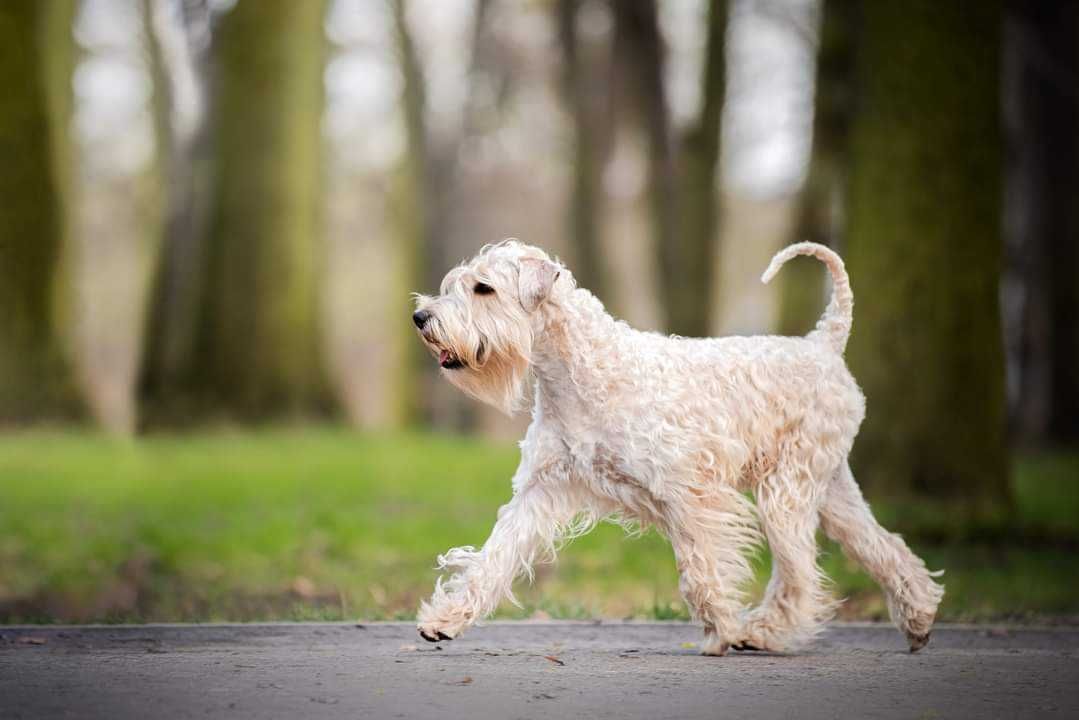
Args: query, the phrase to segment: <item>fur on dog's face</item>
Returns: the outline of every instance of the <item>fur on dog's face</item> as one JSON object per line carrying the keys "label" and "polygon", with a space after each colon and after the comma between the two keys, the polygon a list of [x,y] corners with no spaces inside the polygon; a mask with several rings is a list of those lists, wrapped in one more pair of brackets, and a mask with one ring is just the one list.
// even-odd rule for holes
{"label": "fur on dog's face", "polygon": [[563,266],[553,260],[541,249],[511,240],[485,246],[475,258],[449,271],[443,279],[439,296],[416,295],[416,311],[413,318],[421,338],[437,359],[443,376],[466,393],[509,414],[518,409],[523,399],[535,335],[542,326],[541,310],[556,293],[556,282],[560,286],[570,279]]}

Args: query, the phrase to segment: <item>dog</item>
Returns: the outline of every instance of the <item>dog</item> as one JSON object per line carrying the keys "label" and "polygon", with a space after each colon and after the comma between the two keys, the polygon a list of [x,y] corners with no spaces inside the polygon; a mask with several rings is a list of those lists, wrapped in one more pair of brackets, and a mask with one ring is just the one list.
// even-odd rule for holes
{"label": "dog", "polygon": [[[805,337],[734,337],[695,339],[638,331],[612,317],[593,294],[577,285],[568,268],[539,248],[511,240],[483,247],[476,257],[448,272],[437,297],[417,295],[413,323],[447,380],[469,395],[511,414],[531,401],[532,415],[512,482],[513,498],[499,510],[493,530],[481,549],[460,546],[438,557],[438,568],[454,571],[418,609],[418,631],[427,641],[452,640],[509,598],[516,578],[531,575],[534,563],[553,559],[557,546],[606,519],[660,530],[672,543],[685,602],[704,629],[703,654],[721,656],[731,650],[789,651],[800,647],[819,632],[837,606],[817,561],[816,530],[820,527],[869,572],[885,592],[892,620],[906,636],[912,653],[926,645],[944,589],[902,539],[879,526],[852,475],[847,459],[865,412],[865,398],[842,358],[851,327],[853,295],[841,257],[821,244],[797,243],[778,252],[761,278],[767,283],[787,260],[802,254],[818,258],[830,272],[834,293],[816,328]],[[766,540],[773,556],[772,576],[759,606],[746,609],[745,587],[752,574],[746,553]]]}

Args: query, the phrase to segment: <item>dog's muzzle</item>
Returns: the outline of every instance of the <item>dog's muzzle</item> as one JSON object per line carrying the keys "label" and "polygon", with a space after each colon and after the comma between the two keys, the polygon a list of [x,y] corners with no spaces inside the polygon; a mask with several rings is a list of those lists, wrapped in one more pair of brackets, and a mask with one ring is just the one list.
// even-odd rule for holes
{"label": "dog's muzzle", "polygon": [[419,331],[424,340],[435,349],[438,350],[438,361],[440,366],[445,369],[459,369],[464,367],[464,363],[458,358],[456,354],[449,350],[444,348],[439,344],[430,338],[425,330],[432,316],[431,312],[421,309],[413,313],[412,318],[414,324]]}

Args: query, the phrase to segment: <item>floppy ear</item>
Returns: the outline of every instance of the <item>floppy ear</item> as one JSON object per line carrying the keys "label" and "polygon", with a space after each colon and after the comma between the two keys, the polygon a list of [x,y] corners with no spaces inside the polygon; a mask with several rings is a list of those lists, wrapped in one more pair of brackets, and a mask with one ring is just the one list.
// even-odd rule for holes
{"label": "floppy ear", "polygon": [[560,272],[559,267],[551,261],[535,258],[522,258],[520,262],[519,281],[519,295],[522,306],[529,312],[535,311],[549,296],[554,283]]}

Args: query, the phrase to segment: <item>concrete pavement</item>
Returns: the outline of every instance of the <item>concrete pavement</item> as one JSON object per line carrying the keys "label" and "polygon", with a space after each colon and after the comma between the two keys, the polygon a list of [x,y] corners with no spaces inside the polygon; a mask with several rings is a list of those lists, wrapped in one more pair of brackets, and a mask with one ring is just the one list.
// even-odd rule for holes
{"label": "concrete pavement", "polygon": [[888,625],[835,624],[814,644],[798,654],[733,653],[724,659],[698,656],[699,627],[682,623],[498,622],[474,629],[459,640],[431,645],[420,640],[411,623],[49,627],[0,627],[0,717],[7,718],[355,718],[800,718],[1079,718],[1079,630],[939,626],[928,649],[911,656],[901,635]]}

